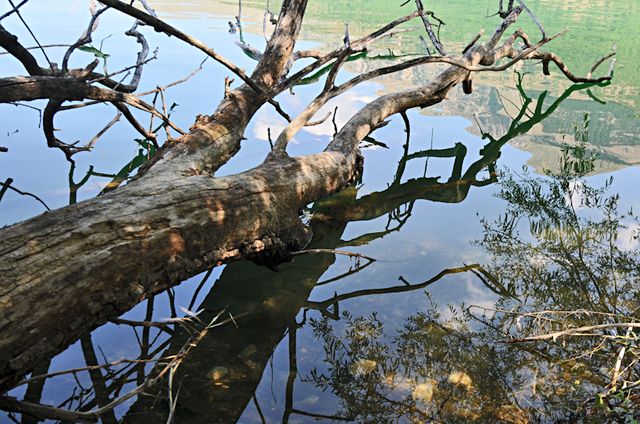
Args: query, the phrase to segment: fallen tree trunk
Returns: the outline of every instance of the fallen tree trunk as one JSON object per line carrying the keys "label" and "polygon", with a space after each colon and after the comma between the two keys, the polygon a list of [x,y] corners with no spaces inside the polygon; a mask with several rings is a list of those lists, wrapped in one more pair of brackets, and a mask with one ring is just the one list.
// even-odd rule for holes
{"label": "fallen tree trunk", "polygon": [[[536,49],[515,50],[511,45],[521,35],[518,31],[497,48],[500,38],[522,10],[515,8],[485,45],[467,48],[463,57],[422,88],[383,96],[364,107],[337,134],[323,153],[290,159],[285,152],[270,156],[262,165],[244,173],[216,179],[211,174],[235,153],[250,117],[268,99],[246,85],[228,94],[214,115],[199,120],[190,133],[164,150],[136,180],[112,193],[48,213],[4,229],[0,233],[0,358],[0,380],[5,382],[30,370],[40,359],[61,351],[83,334],[127,310],[142,299],[215,265],[242,258],[269,263],[285,260],[290,250],[298,250],[308,242],[310,235],[297,215],[302,206],[345,188],[360,172],[359,143],[390,116],[414,107],[427,107],[441,102],[455,85],[469,79],[470,71],[480,64],[487,66],[506,56],[515,61],[530,57]],[[283,29],[272,40],[254,75],[260,87],[274,87],[286,71],[299,24],[284,18]],[[300,19],[307,1],[290,0],[283,7],[294,7]],[[269,50],[275,59],[269,67]]]}
{"label": "fallen tree trunk", "polygon": [[[265,55],[251,76],[253,86],[259,87],[260,91],[245,85],[227,93],[213,115],[199,118],[189,133],[162,149],[139,174],[138,180],[112,193],[3,229],[0,250],[0,351],[0,384],[29,371],[39,359],[59,352],[87,331],[130,308],[145,297],[213,265],[277,245],[273,252],[284,251],[279,234],[293,246],[299,246],[300,226],[294,211],[259,210],[270,206],[275,197],[269,192],[272,181],[259,171],[234,182],[211,178],[212,174],[239,150],[243,133],[251,117],[268,99],[263,92],[274,90],[277,81],[288,67],[308,0],[286,0],[282,6],[279,22],[267,46]],[[0,81],[0,100],[41,98],[48,84],[70,84],[68,78],[52,77],[17,77]],[[61,98],[83,98],[83,92],[95,89],[82,81],[75,81],[72,92],[57,91]],[[284,182],[296,172],[295,160],[278,170]],[[246,227],[247,217],[264,215],[261,222]],[[14,84],[34,86],[31,90],[14,90]],[[113,6],[131,7],[115,0]],[[199,251],[206,245],[219,247]],[[241,237],[231,236],[237,228]],[[147,253],[150,260],[139,260]],[[198,219],[196,212],[205,213]],[[195,223],[201,219],[204,226]]]}
{"label": "fallen tree trunk", "polygon": [[[304,205],[344,188],[358,172],[358,143],[388,116],[410,107],[438,103],[467,71],[453,66],[427,87],[412,93],[384,97],[366,107],[339,133],[326,152],[299,158],[277,158],[243,174],[222,178],[200,175],[176,178],[171,171],[154,172],[112,193],[43,215],[5,229],[0,247],[0,304],[2,308],[0,331],[7,336],[0,341],[0,363],[6,364],[0,373],[3,377],[26,372],[42,357],[61,350],[87,331],[128,309],[147,296],[175,284],[215,264],[243,257],[258,257],[263,250],[272,256],[282,255],[289,249],[299,250],[308,240],[297,213]],[[479,61],[480,54],[473,54],[471,60]],[[166,161],[166,169],[173,166],[171,159]]]}

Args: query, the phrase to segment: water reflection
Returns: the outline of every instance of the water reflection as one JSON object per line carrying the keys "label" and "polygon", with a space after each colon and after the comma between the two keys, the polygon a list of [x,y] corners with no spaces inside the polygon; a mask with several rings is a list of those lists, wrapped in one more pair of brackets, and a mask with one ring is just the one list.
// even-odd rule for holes
{"label": "water reflection", "polygon": [[640,405],[637,389],[640,384],[638,332],[640,316],[638,282],[640,274],[640,252],[637,248],[638,222],[632,210],[622,211],[619,207],[619,195],[609,193],[610,179],[601,187],[594,187],[583,177],[592,170],[595,159],[583,143],[588,137],[588,119],[583,127],[576,129],[576,139],[582,139],[582,143],[565,149],[560,172],[548,172],[547,178],[535,178],[530,175],[510,176],[502,181],[499,196],[508,202],[508,209],[502,217],[494,222],[484,222],[484,236],[480,244],[494,257],[489,269],[518,299],[501,298],[493,311],[471,307],[469,316],[486,324],[494,336],[510,339],[516,351],[529,352],[526,365],[536,383],[537,390],[529,395],[539,414],[553,419],[566,418],[577,419],[608,410],[620,416],[638,414]]}
{"label": "water reflection", "polygon": [[[175,415],[178,422],[235,422],[253,398],[260,409],[255,393],[273,353],[284,337],[288,338],[291,368],[287,384],[285,422],[292,413],[310,415],[293,409],[293,393],[296,376],[296,332],[307,324],[304,317],[311,309],[333,318],[339,318],[340,301],[356,296],[414,290],[425,287],[437,279],[424,284],[395,286],[371,291],[350,293],[321,302],[307,301],[314,287],[330,284],[364,269],[370,263],[356,263],[346,272],[329,280],[320,280],[336,259],[334,254],[299,256],[293,263],[282,265],[277,272],[268,272],[263,267],[242,263],[228,265],[205,300],[196,309],[201,310],[200,319],[207,323],[222,310],[233,317],[238,326],[223,326],[211,330],[177,369],[174,379],[180,382],[180,396]],[[459,145],[452,149],[425,151],[409,154],[410,129],[407,125],[407,142],[395,178],[387,189],[357,198],[358,189],[353,187],[313,205],[310,224],[314,237],[308,249],[333,249],[370,243],[400,229],[409,219],[414,204],[419,198],[452,203],[462,201],[472,185],[488,183],[477,175],[490,165],[492,170],[500,149],[485,149],[485,155],[463,172],[462,168],[466,147]],[[455,158],[452,175],[447,182],[440,183],[437,178],[422,177],[401,183],[407,161],[429,156],[450,156]],[[140,397],[125,416],[125,422],[155,422],[166,421],[170,409],[165,387],[157,387],[152,397]],[[370,220],[387,215],[389,221],[383,230],[364,234],[346,241],[342,239],[346,226],[352,222]],[[162,356],[171,357],[189,341],[189,332],[179,332],[170,339],[170,347]],[[302,313],[302,323],[295,321]]]}
{"label": "water reflection", "polygon": [[[51,381],[69,390],[60,407],[84,412],[104,405],[155,378],[187,347],[190,351],[161,383],[147,388],[131,401],[102,416],[102,422],[166,422],[172,414],[177,422],[274,422],[275,416],[263,391],[275,353],[287,348],[287,368],[284,383],[284,409],[278,421],[297,422],[315,419],[364,422],[406,421],[411,422],[480,422],[573,419],[572,410],[584,415],[610,408],[630,408],[624,397],[638,401],[632,385],[639,379],[637,340],[633,329],[611,327],[607,337],[564,337],[539,343],[498,343],[577,326],[636,322],[638,315],[638,251],[621,244],[629,214],[617,214],[616,197],[607,197],[605,190],[590,188],[582,179],[594,163],[582,145],[567,152],[562,171],[542,179],[526,174],[501,178],[501,196],[510,206],[499,221],[485,221],[482,246],[495,259],[485,267],[475,264],[448,269],[420,284],[401,279],[399,283],[348,291],[316,301],[309,300],[312,289],[328,287],[369,267],[369,261],[353,262],[336,277],[322,278],[338,259],[330,253],[301,255],[275,272],[245,262],[228,265],[202,302],[196,300],[213,272],[207,273],[194,292],[184,318],[180,318],[172,290],[167,292],[172,320],[160,321],[156,308],[163,300],[160,296],[147,301],[144,321],[115,320],[118,325],[136,327],[137,345],[124,347],[128,360],[111,365],[89,334],[79,342],[86,368],[50,377]],[[497,183],[497,162],[504,145],[553,113],[573,92],[590,87],[583,84],[573,86],[555,100],[545,102],[546,92],[534,99],[522,90],[523,105],[502,138],[482,132],[487,142],[478,158],[466,166],[468,148],[461,143],[447,149],[412,150],[410,121],[405,121],[406,139],[396,173],[386,189],[359,197],[357,186],[315,204],[309,211],[314,237],[310,249],[335,249],[372,243],[402,228],[409,221],[417,200],[457,203],[466,199],[472,187]],[[469,272],[498,297],[493,307],[444,310],[422,292],[447,274]],[[350,301],[401,292],[424,296],[428,307],[402,318],[403,324],[395,329],[380,315],[350,310]],[[451,158],[451,171],[444,181],[428,176],[406,179],[406,169],[412,163],[434,157]],[[344,238],[347,224],[386,217],[387,223],[382,229]],[[35,378],[16,392],[33,402],[41,402],[45,379]],[[48,373],[49,365],[46,361],[33,375]],[[217,322],[226,323],[203,330],[203,323]],[[582,126],[576,134],[584,139],[587,131]],[[326,399],[321,408],[314,399]]]}
{"label": "water reflection", "polygon": [[[618,211],[618,196],[607,192],[608,184],[600,188],[590,186],[583,177],[592,170],[594,159],[582,144],[565,149],[561,170],[544,178],[528,175],[507,175],[500,183],[500,197],[508,202],[507,212],[496,221],[484,221],[484,236],[480,243],[493,258],[485,273],[505,290],[493,308],[466,305],[463,312],[444,319],[436,305],[408,317],[402,329],[392,334],[385,331],[385,324],[376,315],[354,316],[346,311],[340,316],[346,322],[339,326],[326,317],[312,321],[315,337],[324,344],[325,372],[312,371],[308,377],[322,390],[331,390],[339,399],[338,417],[359,422],[392,422],[402,417],[411,422],[541,422],[564,422],[614,420],[629,420],[640,412],[640,349],[638,334],[640,326],[640,295],[637,284],[640,271],[640,252],[627,244],[638,237],[637,219],[633,213]],[[577,134],[584,136],[584,127]]]}
{"label": "water reflection", "polygon": [[434,304],[427,310],[410,316],[401,330],[393,334],[388,333],[383,322],[374,314],[366,316],[353,316],[347,312],[343,312],[344,330],[337,330],[326,317],[312,323],[314,333],[323,344],[325,353],[324,361],[328,364],[328,372],[311,371],[309,378],[321,389],[330,389],[339,399],[338,415],[349,421],[364,422],[394,422],[401,420],[412,422],[526,422],[526,414],[513,398],[513,392],[521,387],[523,380],[512,356],[470,332],[464,320],[457,318],[444,320]]}

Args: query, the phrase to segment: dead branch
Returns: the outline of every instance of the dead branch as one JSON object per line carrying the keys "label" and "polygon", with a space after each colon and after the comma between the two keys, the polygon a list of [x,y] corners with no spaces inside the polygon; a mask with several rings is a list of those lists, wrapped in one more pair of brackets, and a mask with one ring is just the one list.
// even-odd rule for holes
{"label": "dead branch", "polygon": [[216,61],[224,66],[240,78],[258,93],[263,92],[247,74],[241,69],[236,66],[230,61],[217,53],[208,46],[199,40],[181,31],[152,15],[118,0],[100,0],[100,2],[136,19],[154,28],[155,30],[176,38],[200,50]]}
{"label": "dead branch", "polygon": [[465,47],[462,51],[463,56],[470,48],[474,46],[477,41],[484,35],[484,30],[481,30]]}
{"label": "dead branch", "polygon": [[13,397],[7,396],[0,396],[0,408],[6,411],[16,412],[41,419],[50,419],[59,420],[65,422],[70,422],[93,423],[98,421],[99,417],[90,415],[82,414],[46,405],[32,403],[30,402],[20,401]]}
{"label": "dead branch", "polygon": [[0,16],[0,21],[13,14],[14,13],[16,13],[22,6],[26,4],[29,0],[23,0],[17,5],[12,5],[12,9],[4,14]]}
{"label": "dead branch", "polygon": [[370,262],[376,262],[376,259],[372,258],[368,256],[357,253],[342,250],[328,249],[307,249],[307,250],[292,252],[291,253],[292,256],[298,256],[306,254],[318,253],[323,254],[331,254],[342,255],[347,256],[353,258],[360,258],[365,259]]}
{"label": "dead branch", "polygon": [[[141,45],[141,49],[137,56],[136,63],[114,72],[107,75],[93,74],[92,73],[90,83],[96,82],[115,90],[123,92],[132,93],[137,90],[141,77],[144,65],[157,58],[157,51],[155,51],[153,56],[147,59],[149,52],[149,47],[145,37],[141,33],[136,30],[138,23],[137,21],[133,27],[125,32],[125,35],[135,37],[139,45]],[[130,71],[128,70],[135,69],[129,84],[124,84],[114,81],[111,77]]]}
{"label": "dead branch", "polygon": [[[417,11],[395,20],[390,23],[366,36],[351,42],[350,48],[354,52],[360,52],[366,50],[370,44],[386,36],[392,29],[419,16],[421,12]],[[284,90],[295,85],[298,81],[317,69],[340,56],[344,50],[344,46],[321,57],[316,61],[297,72],[280,83],[277,89],[279,91]]]}
{"label": "dead branch", "polygon": [[289,116],[285,113],[277,102],[261,88],[245,72],[230,61],[217,53],[211,48],[199,40],[183,32],[152,15],[144,12],[119,0],[100,0],[100,2],[136,19],[152,27],[156,30],[170,36],[173,36],[186,43],[200,50],[235,74],[257,93],[261,94],[285,119],[290,120]]}
{"label": "dead branch", "polygon": [[92,40],[92,33],[97,29],[99,16],[110,8],[109,7],[105,7],[96,11],[92,11],[92,15],[89,23],[87,28],[79,38],[79,39],[70,46],[65,53],[63,58],[62,65],[62,71],[67,73],[68,69],[68,62],[73,52],[79,47],[81,47],[91,42]]}
{"label": "dead branch", "polygon": [[107,124],[84,146],[86,149],[90,150],[94,147],[97,142],[111,127],[117,123],[122,115],[122,112],[118,112],[114,118]]}
{"label": "dead branch", "polygon": [[123,93],[92,86],[83,81],[76,78],[40,76],[36,77],[18,77],[0,78],[0,103],[45,99],[81,100],[86,99],[95,100],[99,102],[122,102],[141,110],[152,114],[180,133],[186,133],[174,124],[165,116],[153,107],[136,96],[129,93]]}
{"label": "dead branch", "polygon": [[38,64],[34,56],[23,46],[18,42],[18,38],[14,35],[6,31],[4,27],[0,24],[0,47],[4,48],[7,52],[19,60],[30,75],[43,75],[44,73]]}
{"label": "dead branch", "polygon": [[25,20],[20,12],[19,8],[14,4],[13,0],[8,0],[10,5],[13,7],[13,11],[18,17],[29,33],[42,53],[50,67],[51,71],[55,71],[55,67],[49,58],[46,52],[26,21]]}
{"label": "dead branch", "polygon": [[[442,56],[446,56],[447,54],[438,36],[434,31],[432,26],[427,16],[430,15],[435,18],[434,12],[426,12],[423,5],[422,0],[415,0],[416,5],[417,9],[420,13],[421,18],[426,31],[432,43],[438,52]],[[440,25],[444,23],[438,19]]]}
{"label": "dead branch", "polygon": [[[1,183],[2,187],[0,189],[0,199],[1,201],[7,190],[11,190],[23,196],[32,197],[44,206],[47,211],[51,211],[47,204],[39,197],[34,194],[20,190],[12,186],[13,180],[12,178],[8,178],[4,183]],[[5,147],[5,151],[9,151]],[[0,148],[0,151],[2,151],[3,148]]]}
{"label": "dead branch", "polygon": [[[362,82],[384,75],[425,64],[440,63],[446,63],[471,72],[497,72],[505,70],[522,60],[546,57],[550,60],[554,61],[570,80],[574,82],[601,82],[611,80],[611,75],[598,78],[584,77],[576,77],[556,55],[544,52],[538,52],[539,48],[561,35],[560,33],[521,50],[513,48],[514,41],[518,38],[522,38],[528,41],[526,34],[518,30],[499,47],[495,47],[499,39],[494,36],[483,49],[481,63],[485,65],[492,64],[504,57],[508,57],[512,59],[503,64],[494,66],[475,66],[465,62],[465,57],[458,59],[443,57],[425,56],[374,70],[359,75],[337,87],[334,85],[337,74],[341,66],[352,51],[344,48],[337,58],[332,69],[326,80],[323,90],[281,133],[278,137],[269,158],[273,159],[281,157],[285,154],[286,145],[301,128],[312,118],[315,113],[331,99],[349,90]],[[479,37],[478,35],[474,40],[465,50],[467,54]],[[471,81],[468,75],[463,82],[466,87],[470,87]],[[497,31],[505,32],[506,28],[503,23]],[[515,9],[515,16],[520,13],[520,9]],[[465,88],[465,92],[471,92],[470,88]],[[602,63],[603,59],[598,62]]]}
{"label": "dead branch", "polygon": [[199,66],[190,73],[182,78],[167,84],[160,86],[156,87],[156,89],[143,92],[136,94],[140,97],[147,95],[157,93],[160,89],[165,91],[169,88],[173,87],[188,81],[202,70],[204,65],[209,58],[207,55],[199,65]]}
{"label": "dead branch", "polygon": [[[211,328],[226,324],[229,320],[218,322],[217,321],[224,311],[222,311],[195,336],[189,339],[176,355],[171,356],[169,362],[154,376],[147,377],[144,382],[129,392],[101,407],[89,412],[76,412],[50,406],[21,401],[9,396],[0,396],[0,408],[9,411],[22,413],[39,418],[60,419],[58,420],[77,422],[97,422],[101,416],[111,411],[118,406],[141,393],[147,388],[157,384],[167,374],[173,372],[206,335]],[[85,370],[98,369],[94,367],[89,367]]]}
{"label": "dead branch", "polygon": [[522,0],[516,0],[520,5],[527,13],[531,18],[539,29],[541,33],[541,38],[544,39],[547,37],[544,28],[538,19],[529,8]]}
{"label": "dead branch", "polygon": [[[626,323],[614,323],[577,327],[551,333],[528,337],[522,338],[516,338],[505,341],[507,343],[520,343],[545,340],[552,340],[554,341],[561,337],[568,336],[599,336],[595,332],[599,330],[617,328],[640,328],[640,323],[632,322]],[[620,336],[602,336],[607,338],[616,337],[622,337]]]}
{"label": "dead branch", "polygon": [[[124,103],[120,102],[112,102],[113,105],[124,115],[128,122],[132,125],[134,129],[146,139],[152,142],[157,149],[159,147],[156,136],[153,132],[145,130],[145,128],[138,122],[129,109]],[[152,118],[156,115],[151,114]]]}
{"label": "dead branch", "polygon": [[109,368],[124,364],[142,364],[160,362],[169,361],[174,358],[168,357],[164,357],[156,359],[123,359],[99,365],[82,367],[38,375],[20,381],[14,388],[30,384],[35,381],[46,379],[63,375],[76,374],[81,372]]}

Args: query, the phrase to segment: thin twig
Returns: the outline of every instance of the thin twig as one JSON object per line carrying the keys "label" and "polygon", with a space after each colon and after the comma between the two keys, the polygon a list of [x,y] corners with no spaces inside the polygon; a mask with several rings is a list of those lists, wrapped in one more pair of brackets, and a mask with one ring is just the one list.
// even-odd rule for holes
{"label": "thin twig", "polygon": [[541,23],[528,7],[522,0],[516,0],[521,6],[529,15],[541,32],[542,36],[542,39],[546,39],[546,33]]}
{"label": "thin twig", "polygon": [[39,418],[48,418],[59,419],[64,421],[81,422],[97,422],[101,416],[127,401],[143,392],[147,388],[159,382],[167,373],[175,370],[206,335],[210,329],[223,324],[216,322],[224,310],[223,310],[209,322],[209,324],[202,329],[198,335],[189,339],[176,355],[171,356],[170,362],[164,367],[153,377],[149,377],[142,383],[126,394],[99,408],[88,412],[72,411],[45,405],[21,401],[8,396],[0,396],[0,408],[10,411],[24,413],[35,416]]}
{"label": "thin twig", "polygon": [[119,121],[122,114],[121,112],[118,112],[114,118],[102,129],[84,146],[89,150],[91,150],[95,145],[98,140],[114,125]]}
{"label": "thin twig", "polygon": [[[67,44],[50,44],[46,45],[43,45],[42,48],[60,48],[67,47],[67,48],[71,45]],[[37,50],[41,48],[38,46],[33,46],[31,47],[25,47],[25,50]],[[11,53],[4,51],[6,52],[0,52],[0,56],[9,54]]]}
{"label": "thin twig", "polygon": [[372,262],[377,261],[374,258],[364,255],[357,253],[342,250],[326,249],[307,249],[309,250],[297,251],[291,253],[292,256],[297,256],[314,253],[343,255],[345,256],[365,259]]}
{"label": "thin twig", "polygon": [[[20,12],[12,0],[8,0],[13,9],[32,37],[36,43],[43,54],[51,70],[54,71],[54,67],[47,54],[45,50],[29,26],[22,16]],[[2,18],[0,16],[0,21]],[[21,5],[25,3],[23,2]]]}
{"label": "thin twig", "polygon": [[35,199],[43,205],[47,210],[47,211],[51,211],[47,204],[39,197],[31,193],[22,191],[10,185],[15,181],[11,178],[7,178],[7,180],[3,183],[1,183],[2,187],[0,190],[0,200],[2,199],[5,193],[9,189],[21,195],[31,197]]}
{"label": "thin twig", "polygon": [[128,359],[123,359],[99,365],[89,366],[59,371],[45,374],[37,375],[21,381],[16,385],[12,387],[12,389],[29,384],[35,381],[41,380],[63,375],[73,374],[81,372],[113,367],[122,364],[134,364],[158,362],[171,360],[173,357],[162,357],[164,358],[152,359],[138,359],[134,360]]}
{"label": "thin twig", "polygon": [[446,56],[447,54],[439,38],[433,30],[433,28],[427,16],[429,14],[434,17],[433,13],[425,11],[424,6],[421,0],[415,0],[417,10],[421,13],[420,16],[423,22],[426,31],[432,43],[440,55]]}
{"label": "thin twig", "polygon": [[16,6],[12,6],[12,9],[4,14],[0,16],[0,21],[13,14],[14,13],[16,13],[19,9],[20,8],[28,2],[30,0],[23,0]]}
{"label": "thin twig", "polygon": [[590,335],[594,335],[593,333],[589,334],[587,333],[603,329],[620,328],[640,328],[640,323],[611,323],[609,324],[603,324],[590,326],[586,326],[568,329],[551,333],[529,337],[512,339],[505,341],[508,343],[519,343],[552,339],[554,342],[557,338],[565,336]]}

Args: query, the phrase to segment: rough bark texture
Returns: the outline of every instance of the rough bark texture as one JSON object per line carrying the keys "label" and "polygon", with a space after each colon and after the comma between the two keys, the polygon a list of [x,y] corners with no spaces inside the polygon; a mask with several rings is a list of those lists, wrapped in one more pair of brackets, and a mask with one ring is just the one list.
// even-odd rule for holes
{"label": "rough bark texture", "polygon": [[[322,197],[344,186],[351,177],[342,170],[354,168],[338,155],[324,154],[322,158],[312,157],[273,163],[242,175],[217,179],[206,176],[195,176],[171,182],[142,180],[115,192],[72,207],[42,215],[36,219],[5,229],[0,254],[3,258],[0,300],[2,311],[0,329],[3,335],[0,351],[5,374],[27,370],[38,358],[73,342],[79,334],[126,310],[146,296],[186,278],[216,263],[254,255],[266,249],[276,256],[288,249],[300,249],[308,240],[298,220],[298,210],[311,200]],[[338,172],[321,177],[327,168]]]}

